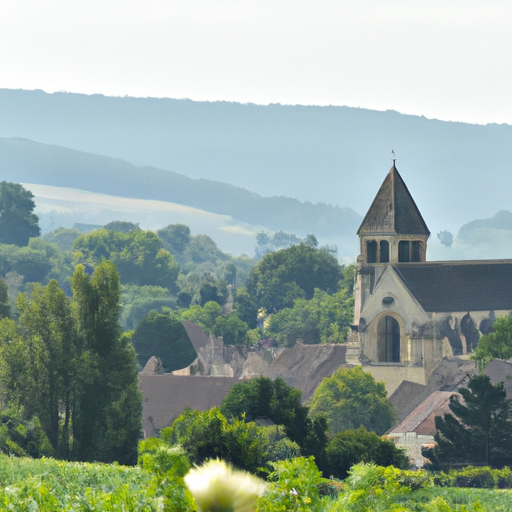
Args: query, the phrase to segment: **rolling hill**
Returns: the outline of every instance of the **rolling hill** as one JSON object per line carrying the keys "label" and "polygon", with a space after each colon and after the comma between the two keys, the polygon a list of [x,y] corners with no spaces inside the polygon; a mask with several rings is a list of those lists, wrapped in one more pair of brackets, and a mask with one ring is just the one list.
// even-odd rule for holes
{"label": "rolling hill", "polygon": [[[355,232],[362,218],[352,210],[332,205],[305,203],[287,197],[264,197],[241,188],[210,180],[194,179],[172,172],[149,167],[139,167],[122,160],[17,138],[0,139],[0,172],[3,180],[31,184],[39,204],[38,214],[46,221],[44,227],[67,226],[78,220],[101,224],[120,217],[141,223],[152,229],[160,228],[169,223],[182,222],[213,236],[224,249],[237,254],[248,251],[249,243],[254,247],[256,233],[261,230],[286,230],[302,237],[312,232],[325,242],[339,245],[341,255],[348,257],[354,256],[356,248]],[[92,195],[76,199],[79,190],[111,197],[98,198]],[[121,206],[113,197],[131,198],[133,203],[131,208],[125,203]],[[38,187],[38,185],[63,188],[61,192]],[[166,206],[144,203],[143,200],[166,203]],[[166,211],[165,215],[154,216],[156,211]],[[179,209],[179,205],[188,206],[189,210]]]}

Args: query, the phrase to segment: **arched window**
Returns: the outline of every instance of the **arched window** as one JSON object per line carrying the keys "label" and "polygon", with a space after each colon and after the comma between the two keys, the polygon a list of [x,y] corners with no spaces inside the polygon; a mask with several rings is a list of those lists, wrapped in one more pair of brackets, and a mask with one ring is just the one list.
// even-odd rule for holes
{"label": "arched window", "polygon": [[383,239],[380,243],[380,262],[383,263],[389,263],[389,242]]}
{"label": "arched window", "polygon": [[378,246],[376,241],[367,241],[367,263],[377,263],[377,252]]}
{"label": "arched window", "polygon": [[421,241],[407,241],[403,240],[399,242],[398,251],[398,262],[419,262],[423,261],[422,255],[423,253],[423,245]]}
{"label": "arched window", "polygon": [[414,262],[421,262],[422,260],[421,256],[422,252],[422,243],[419,241],[413,241],[412,244],[412,254],[411,261]]}
{"label": "arched window", "polygon": [[410,242],[408,241],[401,241],[399,242],[398,253],[398,261],[401,262],[410,262]]}
{"label": "arched window", "polygon": [[400,362],[400,327],[396,319],[388,315],[387,315],[379,320],[377,327],[377,354],[378,362]]}

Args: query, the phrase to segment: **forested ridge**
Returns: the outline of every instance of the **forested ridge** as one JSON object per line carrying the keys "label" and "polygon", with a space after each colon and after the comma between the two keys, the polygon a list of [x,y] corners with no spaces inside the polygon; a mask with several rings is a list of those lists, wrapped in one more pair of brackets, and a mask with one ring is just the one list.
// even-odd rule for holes
{"label": "forested ridge", "polygon": [[10,139],[0,138],[0,169],[5,180],[72,188],[116,196],[167,201],[194,207],[214,213],[228,215],[240,221],[276,230],[288,230],[299,233],[304,236],[311,231],[319,235],[331,236],[335,233],[347,236],[354,234],[362,217],[352,209],[330,204],[305,202],[288,197],[278,196],[266,197],[229,184],[207,179],[193,179],[184,175],[147,166],[136,166],[126,161],[52,145],[38,143],[26,139],[14,138]]}

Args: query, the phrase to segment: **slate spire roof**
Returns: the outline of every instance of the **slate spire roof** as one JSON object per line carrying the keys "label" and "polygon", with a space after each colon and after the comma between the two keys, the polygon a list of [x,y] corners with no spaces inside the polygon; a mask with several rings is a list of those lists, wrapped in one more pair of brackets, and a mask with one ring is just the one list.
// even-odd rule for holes
{"label": "slate spire roof", "polygon": [[358,234],[390,234],[431,235],[414,201],[398,171],[393,160],[393,165],[381,186],[357,233]]}

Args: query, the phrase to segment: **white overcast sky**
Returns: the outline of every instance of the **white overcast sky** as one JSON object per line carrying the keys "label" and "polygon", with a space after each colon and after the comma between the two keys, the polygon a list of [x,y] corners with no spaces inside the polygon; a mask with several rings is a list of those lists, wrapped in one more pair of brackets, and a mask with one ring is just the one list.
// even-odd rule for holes
{"label": "white overcast sky", "polygon": [[421,115],[431,118],[479,123],[512,123],[512,0],[143,0],[0,0],[0,87],[93,93],[121,96],[146,96],[246,102],[353,106]]}

